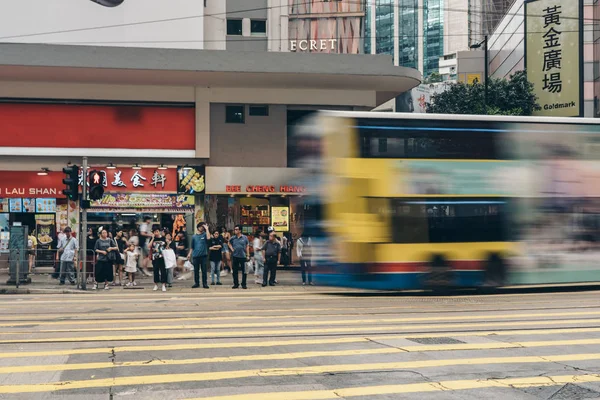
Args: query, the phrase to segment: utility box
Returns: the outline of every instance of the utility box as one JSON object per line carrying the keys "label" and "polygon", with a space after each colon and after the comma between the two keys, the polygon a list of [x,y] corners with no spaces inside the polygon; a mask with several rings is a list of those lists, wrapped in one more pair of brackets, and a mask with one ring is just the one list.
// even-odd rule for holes
{"label": "utility box", "polygon": [[12,226],[10,229],[9,254],[9,279],[6,284],[29,283],[30,279],[28,278],[29,272],[27,241],[28,239],[28,226]]}

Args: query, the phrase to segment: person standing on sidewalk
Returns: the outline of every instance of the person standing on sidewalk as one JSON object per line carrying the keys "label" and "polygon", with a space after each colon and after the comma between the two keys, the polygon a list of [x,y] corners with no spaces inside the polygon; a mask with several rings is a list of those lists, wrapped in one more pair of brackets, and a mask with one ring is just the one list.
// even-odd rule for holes
{"label": "person standing on sidewalk", "polygon": [[204,289],[209,289],[207,278],[208,244],[208,239],[210,236],[210,232],[206,223],[199,223],[197,226],[197,233],[192,238],[191,246],[188,255],[188,260],[191,258],[194,268],[194,278],[195,282],[192,288],[200,288],[200,270],[202,273],[202,284]]}
{"label": "person standing on sidewalk", "polygon": [[265,262],[262,250],[264,243],[261,230],[257,230],[256,234],[253,240],[254,261],[255,271],[255,284],[261,284],[263,280]]}
{"label": "person standing on sidewalk", "polygon": [[312,281],[311,262],[312,252],[311,250],[312,242],[310,237],[304,235],[299,238],[297,242],[296,247],[297,256],[300,262],[301,271],[302,275],[303,287],[307,282],[307,274],[308,276],[308,284],[313,285]]}
{"label": "person standing on sidewalk", "polygon": [[113,273],[113,263],[109,257],[109,253],[113,251],[118,251],[118,248],[112,239],[108,238],[108,232],[106,229],[102,228],[100,235],[95,244],[94,249],[97,256],[95,267],[95,282],[93,288],[94,290],[98,288],[98,283],[104,282],[104,289],[109,291],[109,282],[112,282],[114,278]]}
{"label": "person standing on sidewalk", "polygon": [[209,242],[210,259],[211,273],[211,285],[222,285],[220,279],[220,269],[222,257],[222,253],[223,241],[218,230],[213,231],[213,236]]}
{"label": "person standing on sidewalk", "polygon": [[262,287],[267,286],[267,282],[271,286],[275,286],[275,272],[278,264],[279,264],[281,256],[281,244],[277,241],[275,232],[271,232],[269,235],[269,239],[262,248],[265,260],[265,270],[264,270]]}
{"label": "person standing on sidewalk", "polygon": [[[166,249],[172,249],[175,255],[177,254],[176,242],[174,242],[172,238],[172,234],[169,232],[165,232]],[[167,270],[167,286],[171,289],[172,285],[174,277],[174,272],[175,268],[170,268],[168,269]]]}
{"label": "person standing on sidewalk", "polygon": [[245,263],[250,260],[250,247],[248,238],[242,234],[240,225],[236,225],[234,229],[234,236],[230,238],[229,245],[233,260],[233,276],[234,284],[232,288],[235,289],[239,288],[239,271],[242,271],[242,289],[247,289],[247,272],[245,267]]}
{"label": "person standing on sidewalk", "polygon": [[149,247],[151,254],[153,269],[155,287],[154,285],[153,291],[158,291],[158,284],[161,283],[163,292],[167,291],[166,285],[167,281],[167,273],[164,258],[162,253],[166,248],[166,242],[159,227],[154,228],[154,235],[149,243]]}
{"label": "person standing on sidewalk", "polygon": [[59,273],[60,285],[65,285],[65,278],[68,278],[71,285],[75,285],[75,274],[74,265],[77,260],[77,252],[79,248],[78,242],[72,235],[70,226],[64,229],[65,237],[61,243],[62,247],[61,248],[60,266]]}
{"label": "person standing on sidewalk", "polygon": [[151,251],[148,245],[149,241],[153,238],[151,227],[151,223],[152,219],[149,217],[145,217],[144,222],[140,225],[139,232],[139,244],[142,256],[140,259],[140,268],[145,276],[152,276],[148,270],[147,271],[148,256]]}

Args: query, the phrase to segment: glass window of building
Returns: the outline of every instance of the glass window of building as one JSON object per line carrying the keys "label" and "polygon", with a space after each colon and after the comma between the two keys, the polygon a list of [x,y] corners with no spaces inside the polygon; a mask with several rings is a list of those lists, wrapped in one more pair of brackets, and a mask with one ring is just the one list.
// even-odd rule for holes
{"label": "glass window of building", "polygon": [[443,24],[444,20],[443,13],[443,0],[424,0],[424,7],[423,11],[424,19],[424,41],[423,45],[424,49],[424,57],[423,76],[428,77],[431,73],[439,71],[439,58],[444,54],[443,43],[444,33]]}
{"label": "glass window of building", "polygon": [[262,35],[260,36],[266,35],[267,28],[267,24],[266,20],[251,20],[251,34],[254,35]]}
{"label": "glass window of building", "polygon": [[245,123],[245,114],[243,105],[227,105],[226,108],[225,114],[226,123],[241,123],[241,124]]}
{"label": "glass window of building", "polygon": [[227,35],[236,36],[241,36],[242,34],[242,20],[240,19],[227,19]]}

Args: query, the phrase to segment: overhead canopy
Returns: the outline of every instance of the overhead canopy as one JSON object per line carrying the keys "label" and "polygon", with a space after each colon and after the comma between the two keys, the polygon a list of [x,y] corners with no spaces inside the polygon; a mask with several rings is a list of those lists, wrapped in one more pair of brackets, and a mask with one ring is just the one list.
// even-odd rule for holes
{"label": "overhead canopy", "polygon": [[56,81],[61,82],[192,86],[236,88],[305,88],[375,91],[378,105],[418,85],[423,77],[416,69],[394,66],[390,56],[380,55],[361,55],[265,52],[240,52],[234,51],[80,46],[41,44],[1,43],[0,48],[0,80],[17,81]]}

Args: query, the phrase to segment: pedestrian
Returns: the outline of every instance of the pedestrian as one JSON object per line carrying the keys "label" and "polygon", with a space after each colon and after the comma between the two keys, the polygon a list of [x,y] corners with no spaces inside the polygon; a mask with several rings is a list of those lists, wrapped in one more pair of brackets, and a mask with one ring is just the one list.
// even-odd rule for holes
{"label": "pedestrian", "polygon": [[123,275],[123,270],[125,262],[125,257],[124,253],[127,247],[127,239],[124,235],[124,231],[120,230],[116,233],[115,241],[118,248],[118,254],[114,263],[116,275],[118,276],[119,280],[118,282],[114,282],[113,287],[116,283],[116,285],[124,286]]}
{"label": "pedestrian", "polygon": [[312,241],[310,237],[303,235],[297,240],[296,247],[296,252],[300,263],[302,278],[302,286],[306,285],[308,276],[308,284],[313,286],[312,277],[311,264],[312,252]]}
{"label": "pedestrian", "polygon": [[98,284],[104,282],[104,290],[109,290],[109,282],[112,282],[114,278],[113,273],[113,261],[110,259],[115,257],[108,254],[112,252],[117,252],[118,248],[112,239],[108,238],[108,233],[106,229],[102,229],[100,235],[95,244],[94,249],[97,256],[95,267],[95,282],[93,288],[94,290],[98,289]]}
{"label": "pedestrian", "polygon": [[220,278],[220,270],[222,255],[223,240],[220,236],[219,231],[215,229],[213,233],[213,237],[209,240],[209,249],[210,255],[209,255],[211,270],[211,285],[222,285]]}
{"label": "pedestrian", "polygon": [[289,242],[286,233],[284,233],[281,239],[281,263],[283,267],[287,267],[289,264],[289,246],[288,248]]}
{"label": "pedestrian", "polygon": [[135,279],[135,274],[137,270],[137,266],[139,254],[136,250],[136,246],[132,243],[130,243],[128,248],[125,253],[126,261],[125,272],[127,272],[129,276],[129,281],[126,286],[129,287],[133,286],[137,286]]}
{"label": "pedestrian", "polygon": [[77,252],[79,249],[78,241],[72,236],[71,228],[67,226],[64,230],[65,237],[61,242],[61,253],[60,260],[59,279],[60,285],[65,285],[65,280],[67,277],[71,285],[75,285],[75,271],[74,266],[77,259]]}
{"label": "pedestrian", "polygon": [[[173,251],[175,255],[177,254],[176,243],[172,240],[172,236],[170,232],[166,230],[165,236],[166,248],[169,249],[173,250]],[[172,285],[174,277],[174,272],[175,268],[170,268],[166,270],[167,272],[167,286],[171,289]]]}
{"label": "pedestrian", "polygon": [[154,286],[153,291],[158,291],[158,284],[161,283],[163,292],[167,291],[166,285],[167,283],[167,275],[165,263],[162,253],[166,248],[166,242],[159,227],[154,228],[154,234],[149,243],[149,248],[151,252],[152,266],[153,264]]}
{"label": "pedestrian", "polygon": [[147,268],[147,264],[149,260],[150,249],[148,245],[149,241],[153,238],[151,224],[152,219],[148,216],[144,218],[143,222],[140,226],[139,231],[139,244],[142,256],[140,259],[140,268],[146,276],[152,276]]}
{"label": "pedestrian", "polygon": [[263,284],[263,276],[264,272],[265,260],[262,252],[262,248],[264,244],[264,241],[262,237],[262,231],[257,230],[256,234],[253,240],[254,259],[255,269],[255,284]]}
{"label": "pedestrian", "polygon": [[187,259],[187,242],[184,231],[179,231],[175,239],[175,244],[177,260],[177,273],[182,277],[184,273],[184,264]]}
{"label": "pedestrian", "polygon": [[[267,286],[267,282],[271,286],[275,286],[275,272],[278,264],[279,264],[281,256],[281,244],[277,241],[275,232],[271,232],[269,235],[269,240],[263,245],[262,249],[265,259],[265,268],[264,272],[262,285],[263,287]],[[270,273],[270,279],[268,278]]]}
{"label": "pedestrian", "polygon": [[37,240],[35,236],[35,232],[33,231],[28,235],[27,244],[27,250],[29,265],[29,271],[30,275],[33,271],[33,267],[35,266],[35,261],[37,244]]}
{"label": "pedestrian", "polygon": [[232,254],[233,279],[234,281],[233,289],[239,288],[239,272],[242,271],[242,289],[247,289],[247,273],[245,267],[245,263],[250,260],[250,248],[248,238],[242,234],[240,225],[236,225],[234,229],[234,236],[229,241],[229,247]]}
{"label": "pedestrian", "polygon": [[232,272],[231,265],[231,254],[229,246],[229,241],[232,235],[224,227],[223,229],[222,236],[223,240],[222,259],[223,268],[223,272],[222,276],[226,276],[228,272]]}
{"label": "pedestrian", "polygon": [[206,223],[197,223],[197,233],[192,238],[191,247],[188,253],[188,260],[191,260],[194,267],[194,284],[191,288],[200,288],[200,271],[202,274],[202,285],[204,289],[209,289],[207,278],[208,245],[208,239],[210,236],[210,232]]}

